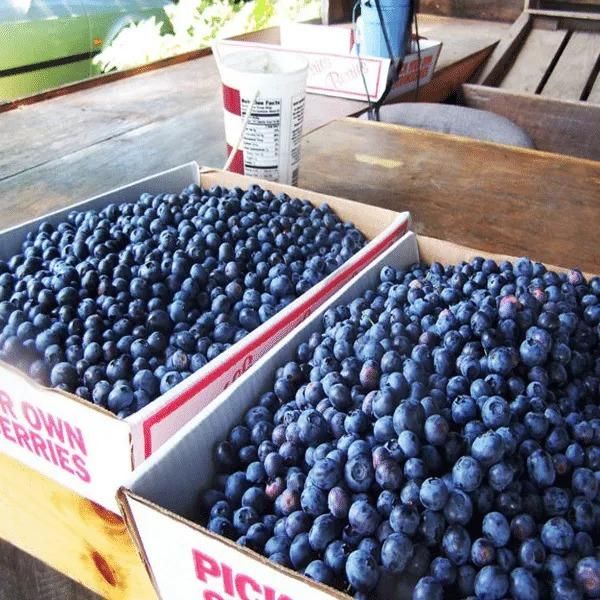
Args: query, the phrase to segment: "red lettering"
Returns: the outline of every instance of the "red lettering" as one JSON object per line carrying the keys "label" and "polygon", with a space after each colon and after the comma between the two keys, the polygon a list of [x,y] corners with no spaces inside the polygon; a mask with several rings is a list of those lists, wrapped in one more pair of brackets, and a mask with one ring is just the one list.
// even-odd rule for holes
{"label": "red lettering", "polygon": [[13,421],[13,427],[16,437],[18,443],[21,447],[25,447],[29,452],[33,452],[30,444],[28,432],[24,427],[17,423]]}
{"label": "red lettering", "polygon": [[68,422],[65,422],[65,429],[67,438],[69,445],[73,450],[80,451],[82,454],[87,456],[87,451],[82,431],[77,427],[73,428]]}
{"label": "red lettering", "polygon": [[204,590],[203,595],[204,600],[224,600],[222,596],[215,592],[210,590]]}
{"label": "red lettering", "polygon": [[10,427],[11,423],[6,417],[0,416],[0,429],[2,430],[2,434],[7,440],[11,442],[16,443],[16,439],[12,437],[12,427]]}
{"label": "red lettering", "polygon": [[0,408],[4,414],[6,414],[14,419],[18,419],[14,411],[13,402],[9,395],[3,391],[0,391]]}
{"label": "red lettering", "polygon": [[91,481],[91,477],[85,465],[84,459],[78,455],[73,455],[73,463],[75,467],[76,473],[77,475],[83,482],[88,483]]}
{"label": "red lettering", "polygon": [[60,446],[56,446],[56,451],[59,459],[60,467],[64,470],[70,474],[74,474],[72,468],[70,467],[69,454],[68,450]]}
{"label": "red lettering", "polygon": [[63,428],[63,421],[60,419],[56,419],[51,415],[44,412],[40,410],[39,413],[44,427],[50,438],[54,438],[58,439],[63,444],[65,440]]}
{"label": "red lettering", "polygon": [[234,592],[233,575],[232,569],[223,563],[221,563],[222,575],[223,582],[225,591],[229,596],[234,596]]}
{"label": "red lettering", "polygon": [[45,440],[35,432],[30,432],[30,439],[32,443],[33,447],[33,452],[37,455],[42,457],[49,462],[53,462],[56,466],[58,464],[55,456],[49,457],[47,453],[47,445]]}
{"label": "red lettering", "polygon": [[203,582],[207,582],[207,575],[213,577],[219,577],[221,573],[218,563],[214,559],[195,549],[192,550],[192,551],[196,574],[197,578]]}
{"label": "red lettering", "polygon": [[239,596],[243,600],[259,600],[259,596],[255,595],[252,597],[248,596],[247,592],[247,588],[249,587],[258,594],[260,593],[261,589],[257,582],[250,577],[244,574],[238,574],[235,579],[235,583],[237,592]]}
{"label": "red lettering", "polygon": [[276,595],[274,590],[273,589],[269,587],[264,587],[264,592],[265,600],[274,600],[276,599]]}
{"label": "red lettering", "polygon": [[28,423],[36,430],[40,430],[42,425],[41,424],[39,416],[35,407],[26,402],[22,402],[22,410],[25,417]]}

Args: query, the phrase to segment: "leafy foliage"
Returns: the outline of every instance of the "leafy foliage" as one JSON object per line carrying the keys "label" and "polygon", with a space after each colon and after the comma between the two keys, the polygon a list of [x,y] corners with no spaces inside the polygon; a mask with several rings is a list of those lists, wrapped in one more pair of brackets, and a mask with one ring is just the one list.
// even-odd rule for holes
{"label": "leafy foliage", "polygon": [[246,2],[235,2],[231,0],[181,0],[164,8],[172,27],[168,28],[154,17],[130,25],[123,29],[103,51],[94,58],[94,62],[103,72],[131,68],[142,65],[175,55],[208,46],[215,40],[261,29],[288,21],[301,21],[316,18],[320,15],[321,0],[253,0]]}

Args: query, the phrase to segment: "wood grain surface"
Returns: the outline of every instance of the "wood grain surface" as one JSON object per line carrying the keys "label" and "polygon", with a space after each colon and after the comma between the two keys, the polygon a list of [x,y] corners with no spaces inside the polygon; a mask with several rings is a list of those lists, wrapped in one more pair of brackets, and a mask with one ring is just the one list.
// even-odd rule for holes
{"label": "wood grain surface", "polygon": [[420,9],[422,12],[447,16],[461,18],[496,20],[510,22],[514,21],[519,15],[523,9],[523,0],[420,0]]}
{"label": "wood grain surface", "polygon": [[473,108],[487,110],[506,117],[524,129],[531,136],[537,149],[565,154],[593,160],[600,160],[600,137],[598,131],[600,120],[600,107],[590,102],[572,102],[526,94],[480,85],[466,84],[461,87],[460,100],[461,104]]}
{"label": "wood grain surface", "polygon": [[36,599],[41,600],[100,600],[100,596],[84,588],[79,584],[45,564],[4,541],[0,540],[0,579],[3,583],[0,587],[0,600]]}
{"label": "wood grain surface", "polygon": [[600,59],[600,33],[574,31],[543,89],[541,93],[544,96],[566,100],[581,100],[590,80],[595,73],[595,69]]}
{"label": "wood grain surface", "polygon": [[540,152],[487,143],[392,125],[345,119],[324,127],[305,138],[300,179],[300,186],[397,210],[411,210],[415,230],[419,233],[486,250],[514,255],[524,255],[561,266],[577,266],[591,272],[597,272],[600,261],[600,248],[597,243],[597,226],[600,221],[600,163]]}
{"label": "wood grain surface", "polygon": [[[54,569],[81,583],[104,598],[118,600],[152,600],[156,597],[148,577],[121,518],[97,505],[76,495],[54,482],[5,455],[0,454],[0,516],[0,538],[7,540],[22,550],[41,559]],[[95,597],[85,592],[77,593],[79,586],[75,587],[59,578],[54,578],[51,572],[44,577],[38,576],[33,587],[23,580],[25,570],[14,553],[0,561],[5,576],[0,584],[0,598],[7,594],[10,600],[52,600],[71,596],[80,600],[87,600]],[[13,578],[7,591],[6,580]]]}
{"label": "wood grain surface", "polygon": [[521,92],[536,93],[551,70],[555,58],[568,34],[566,30],[555,31],[540,29],[531,29],[524,43],[511,66],[500,84],[502,88]]}

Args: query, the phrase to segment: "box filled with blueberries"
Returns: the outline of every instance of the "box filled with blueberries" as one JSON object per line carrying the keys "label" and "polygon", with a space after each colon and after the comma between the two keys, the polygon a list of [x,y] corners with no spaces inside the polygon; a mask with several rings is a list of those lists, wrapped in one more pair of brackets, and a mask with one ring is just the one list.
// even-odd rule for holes
{"label": "box filled with blueberries", "polygon": [[117,510],[115,492],[132,470],[344,284],[407,231],[409,215],[289,187],[210,169],[191,163],[145,179],[0,233],[0,449],[106,508]]}
{"label": "box filled with blueberries", "polygon": [[483,253],[409,232],[272,350],[245,375],[142,465],[119,494],[123,512],[158,592],[164,600],[247,598],[285,600],[346,598],[435,600],[446,598],[516,599],[600,598],[600,278],[531,261]]}

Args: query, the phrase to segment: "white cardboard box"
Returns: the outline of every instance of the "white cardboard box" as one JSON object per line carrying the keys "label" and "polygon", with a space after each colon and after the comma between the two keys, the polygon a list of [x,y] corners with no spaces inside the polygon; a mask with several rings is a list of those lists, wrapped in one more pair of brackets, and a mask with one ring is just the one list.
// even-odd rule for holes
{"label": "white cardboard box", "polygon": [[[359,57],[353,53],[354,33],[350,27],[290,23],[280,27],[280,45],[232,40],[222,40],[215,44],[213,50],[217,62],[227,54],[249,48],[260,49],[303,56],[310,62],[307,81],[307,92],[347,98],[366,102],[379,100],[385,91],[391,60],[382,58],[365,56]],[[420,64],[419,85],[424,85],[432,79],[442,46],[442,42],[426,39],[420,39],[421,59],[420,63],[416,43],[412,41],[412,51],[405,58],[398,80],[387,97],[391,100],[416,88]]]}
{"label": "white cardboard box", "polygon": [[[275,369],[293,359],[296,347],[308,339],[311,333],[321,329],[321,317],[330,306],[350,301],[366,289],[378,285],[380,268],[388,264],[396,268],[409,266],[419,260],[452,264],[478,256],[512,260],[510,256],[480,251],[409,232],[315,312],[309,319],[264,356],[257,364],[199,416],[189,423],[133,474],[128,484],[119,490],[119,499],[123,515],[161,600],[189,600],[201,598],[205,600],[251,599],[264,600],[349,599],[340,592],[299,576],[296,572],[272,563],[259,554],[214,534],[193,521],[200,491],[209,487],[214,474],[212,455],[215,444],[226,438],[231,428],[238,423],[260,394],[271,389]],[[246,593],[250,588],[254,593],[250,596]]]}
{"label": "white cardboard box", "polygon": [[178,192],[194,181],[208,187],[216,184],[245,187],[257,182],[267,189],[307,199],[316,204],[327,202],[342,219],[354,222],[370,242],[341,267],[264,324],[170,391],[126,419],[119,419],[110,412],[70,394],[40,386],[19,371],[0,361],[0,450],[80,494],[116,512],[116,491],[132,471],[265,353],[273,345],[301,322],[336,291],[408,230],[409,215],[307,191],[211,169],[199,170],[197,163],[190,163],[142,180],[0,233],[0,257],[7,258],[19,251],[23,237],[41,221],[60,222],[70,210],[99,209],[113,202],[134,201],[142,193]]}
{"label": "white cardboard box", "polygon": [[[347,598],[344,594],[304,578],[293,571],[272,563],[260,555],[212,533],[191,520],[195,512],[200,490],[209,486],[214,474],[212,460],[215,443],[226,438],[231,427],[238,423],[260,394],[272,387],[274,370],[294,358],[296,347],[321,327],[322,315],[329,306],[350,301],[367,288],[376,285],[381,267],[388,264],[398,267],[409,265],[419,260],[415,233],[409,232],[333,296],[299,327],[265,355],[260,361],[197,417],[183,428],[152,457],[136,471],[128,484],[119,491],[119,498],[124,516],[160,597],[164,600],[189,600],[201,598],[208,600],[224,600],[228,598],[283,600]],[[255,592],[251,597],[245,594],[247,587]]]}

